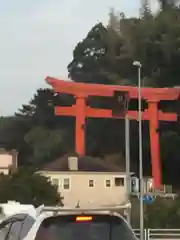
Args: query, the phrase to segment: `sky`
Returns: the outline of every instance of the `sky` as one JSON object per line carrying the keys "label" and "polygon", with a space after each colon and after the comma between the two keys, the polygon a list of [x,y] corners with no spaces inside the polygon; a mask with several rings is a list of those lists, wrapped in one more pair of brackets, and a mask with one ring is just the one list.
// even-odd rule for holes
{"label": "sky", "polygon": [[[72,52],[78,42],[85,38],[88,32],[96,23],[101,22],[107,25],[108,19],[108,14],[111,7],[115,8],[116,11],[124,12],[128,16],[138,15],[140,3],[140,0],[129,0],[127,1],[121,0],[36,0],[24,1],[26,0],[0,0],[0,91],[0,116],[12,115],[24,104],[28,103],[38,88],[48,87],[44,80],[47,75],[63,79],[67,79],[67,65],[72,59]],[[152,7],[156,7],[156,0],[151,0]]]}

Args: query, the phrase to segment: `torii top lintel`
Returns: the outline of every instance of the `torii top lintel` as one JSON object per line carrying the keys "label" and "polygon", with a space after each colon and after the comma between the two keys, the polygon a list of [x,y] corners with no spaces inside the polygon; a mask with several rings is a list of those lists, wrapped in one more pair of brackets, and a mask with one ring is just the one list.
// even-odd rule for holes
{"label": "torii top lintel", "polygon": [[[77,96],[82,96],[86,97],[91,96],[113,96],[113,92],[118,90],[121,91],[128,92],[129,94],[129,98],[136,99],[138,98],[138,91],[137,87],[128,86],[114,85],[91,84],[82,83],[78,83],[67,81],[61,80],[51,77],[47,77],[46,82],[52,86],[56,92],[63,93],[71,94]],[[142,97],[143,99],[148,100],[154,100],[158,101],[163,100],[175,100],[179,97],[180,89],[176,88],[143,88],[141,89]]]}

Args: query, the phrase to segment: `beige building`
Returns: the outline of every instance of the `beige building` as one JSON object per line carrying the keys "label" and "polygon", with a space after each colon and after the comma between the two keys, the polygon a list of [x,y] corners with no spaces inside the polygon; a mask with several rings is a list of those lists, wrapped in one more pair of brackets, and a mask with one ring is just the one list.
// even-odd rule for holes
{"label": "beige building", "polygon": [[2,173],[6,175],[7,174],[9,174],[9,171],[12,169],[16,169],[17,167],[17,156],[18,154],[16,150],[14,150],[8,151],[3,148],[0,148],[0,173]]}
{"label": "beige building", "polygon": [[88,157],[79,158],[75,157],[64,157],[53,162],[47,165],[40,173],[47,177],[51,180],[53,184],[57,186],[59,192],[64,199],[64,206],[76,206],[77,204],[82,206],[86,206],[90,204],[95,205],[108,206],[113,205],[126,204],[126,177],[125,173],[121,172],[119,167],[105,163],[101,160]]}

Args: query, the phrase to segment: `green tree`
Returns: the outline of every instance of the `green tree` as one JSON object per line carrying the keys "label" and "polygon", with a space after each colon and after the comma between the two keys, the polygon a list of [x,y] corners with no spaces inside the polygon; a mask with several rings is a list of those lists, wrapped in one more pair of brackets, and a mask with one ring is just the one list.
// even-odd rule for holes
{"label": "green tree", "polygon": [[75,103],[74,98],[70,95],[61,94],[57,94],[51,89],[45,88],[47,89],[38,89],[37,91],[27,105],[23,104],[22,106],[15,114],[19,119],[23,119],[25,121],[30,122],[30,127],[37,126],[46,126],[49,128],[53,129],[55,128],[64,122],[68,122],[68,119],[63,118],[59,118],[59,117],[55,115],[55,111],[54,106],[61,105],[69,105],[69,106]]}
{"label": "green tree", "polygon": [[[78,82],[92,82],[103,83],[105,78],[104,74],[100,72],[101,70],[103,60],[105,55],[106,49],[106,44],[103,40],[107,39],[107,30],[101,23],[94,26],[87,36],[83,41],[78,43],[73,52],[73,60],[68,66],[69,77],[75,81]],[[91,71],[93,68],[93,72]]]}
{"label": "green tree", "polygon": [[[74,102],[73,97],[60,94],[56,94],[50,89],[38,89],[37,91],[31,100],[28,105],[22,105],[22,107],[16,114],[16,118],[23,123],[27,123],[29,127],[25,133],[24,131],[23,140],[28,146],[30,150],[26,156],[22,155],[21,162],[23,165],[32,164],[36,166],[45,163],[46,161],[50,161],[59,156],[70,151],[74,148],[74,140],[72,137],[72,132],[74,132],[74,120],[66,117],[59,117],[55,115],[55,111],[54,107],[57,105],[72,105]],[[20,153],[24,150],[20,149]]]}
{"label": "green tree", "polygon": [[[151,204],[145,204],[144,207],[144,220],[145,228],[150,228],[161,229],[163,228],[168,229],[175,228],[179,228],[180,214],[180,210],[179,212],[180,207],[179,196],[178,197],[174,199],[172,198],[168,198],[156,197],[154,200]],[[139,228],[139,219],[140,217],[139,212],[140,214],[139,205],[139,199],[138,199],[134,197],[132,199],[132,224],[133,228]]]}
{"label": "green tree", "polygon": [[111,28],[111,35],[107,28],[102,25],[102,23],[99,23],[92,28],[89,32],[86,37],[83,41],[78,43],[73,52],[73,60],[68,66],[69,77],[73,79],[76,82],[84,82],[104,84],[112,84],[112,80],[117,79],[116,70],[116,66],[114,64],[116,60],[116,56],[119,52],[120,48],[119,35],[118,37],[116,31]]}
{"label": "green tree", "polygon": [[162,10],[167,10],[165,9],[173,7],[177,6],[178,2],[179,4],[179,0],[159,0],[159,3]]}
{"label": "green tree", "polygon": [[68,141],[67,136],[66,128],[65,130],[56,128],[57,129],[50,129],[45,126],[36,126],[38,127],[34,127],[24,136],[27,143],[32,149],[34,155],[29,157],[29,163],[34,164],[32,165],[38,166],[42,165],[47,161],[53,160],[60,155],[62,155],[66,153],[69,149],[67,149],[66,144],[65,137]]}
{"label": "green tree", "polygon": [[30,126],[29,122],[23,119],[14,116],[12,117],[5,117],[1,118],[2,124],[1,123],[0,136],[0,147],[5,149],[8,150],[16,149],[18,152],[18,162],[20,165],[26,162],[26,159],[29,154],[31,154],[31,149],[29,145],[26,142],[24,138],[24,137],[29,130],[30,130]]}
{"label": "green tree", "polygon": [[136,31],[133,37],[135,45],[135,55],[136,59],[139,55],[139,59],[143,64],[143,76],[150,79],[153,85],[160,87],[172,86],[179,85],[179,71],[178,62],[180,57],[179,52],[179,40],[180,34],[179,21],[180,13],[179,9],[175,8],[160,12],[157,16],[147,19],[139,21]]}
{"label": "green tree", "polygon": [[22,105],[22,106],[16,114],[16,116],[21,117],[25,120],[25,119],[30,121],[32,123],[30,124],[39,125],[53,125],[54,121],[54,114],[53,103],[54,105],[57,97],[53,94],[55,93],[50,89],[38,89],[36,94],[33,97],[29,103],[30,104],[24,105]]}
{"label": "green tree", "polygon": [[180,201],[179,196],[175,199],[169,199],[157,198],[153,203],[146,206],[146,226],[149,228],[164,228],[168,229],[173,228],[179,228],[180,214]]}
{"label": "green tree", "polygon": [[45,177],[39,174],[34,172],[35,171],[31,169],[26,167],[27,168],[20,168],[17,172],[13,172],[9,175],[1,175],[0,178],[0,192],[1,190],[0,199],[1,203],[9,201],[7,200],[12,200],[17,201],[23,204],[32,204],[36,206],[38,206],[42,204],[47,205],[62,205],[62,199],[57,191],[57,189],[55,186],[51,185],[50,181]]}

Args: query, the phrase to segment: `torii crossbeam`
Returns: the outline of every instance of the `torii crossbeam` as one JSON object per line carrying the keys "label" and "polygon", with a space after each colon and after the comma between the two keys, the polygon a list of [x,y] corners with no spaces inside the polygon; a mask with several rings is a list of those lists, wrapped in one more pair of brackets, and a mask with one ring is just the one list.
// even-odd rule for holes
{"label": "torii crossbeam", "polygon": [[[67,94],[71,94],[76,97],[76,104],[68,107],[58,106],[55,109],[56,115],[67,116],[72,116],[76,117],[76,137],[75,135],[76,143],[76,152],[81,155],[85,155],[85,127],[84,127],[86,123],[85,119],[90,117],[93,118],[124,118],[124,112],[120,115],[113,115],[112,110],[106,109],[99,109],[90,107],[86,103],[87,98],[91,96],[113,97],[115,92],[119,91],[128,93],[129,99],[138,99],[138,91],[137,87],[114,85],[87,84],[83,83],[76,83],[68,81],[59,80],[51,77],[46,78],[47,83],[52,86],[55,92],[60,93]],[[159,128],[159,121],[168,121],[172,122],[177,121],[177,113],[165,113],[158,109],[158,105],[160,101],[165,100],[176,100],[179,96],[180,90],[176,88],[142,88],[141,92],[142,94],[142,99],[147,101],[148,105],[148,109],[142,112],[142,120],[148,120],[150,124],[149,124],[152,165],[152,174],[154,181],[154,187],[159,188],[161,187],[161,174],[160,151],[160,147],[159,132],[157,131]],[[127,115],[130,120],[138,120],[138,114],[137,110],[135,111],[128,110]]]}

